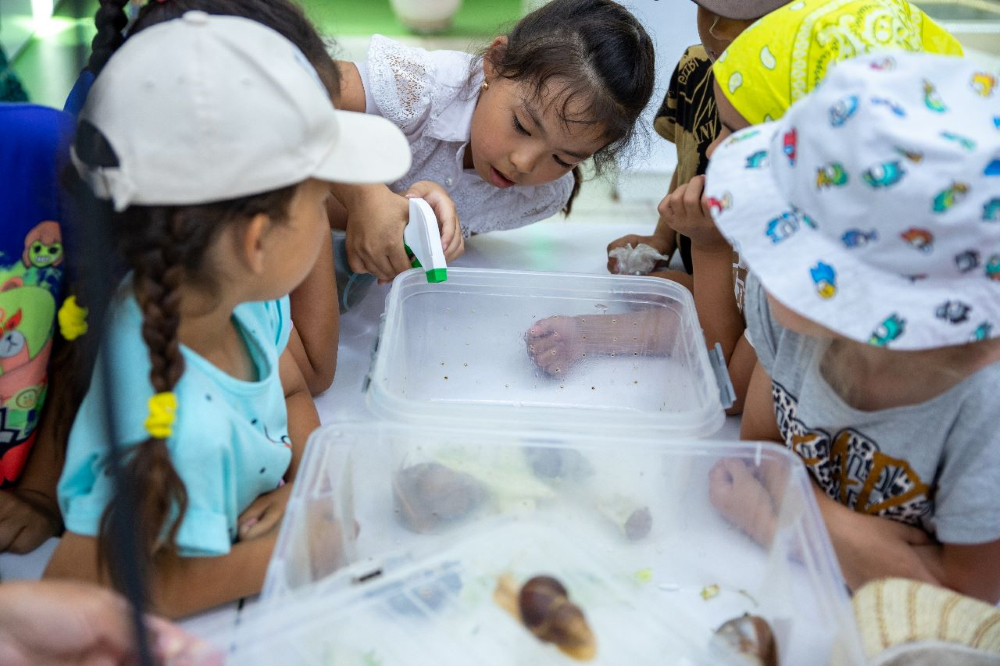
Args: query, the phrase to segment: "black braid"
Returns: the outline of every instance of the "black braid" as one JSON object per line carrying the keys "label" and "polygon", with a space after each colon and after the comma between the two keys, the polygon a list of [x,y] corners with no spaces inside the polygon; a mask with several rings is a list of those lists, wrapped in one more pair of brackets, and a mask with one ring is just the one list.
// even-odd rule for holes
{"label": "black braid", "polygon": [[[198,234],[189,232],[184,216],[160,208],[149,210],[145,238],[151,241],[133,249],[128,255],[133,268],[134,292],[143,315],[142,336],[149,350],[151,363],[150,381],[155,393],[172,392],[184,371],[184,362],[178,339],[180,316],[180,289],[184,275],[184,256],[192,251],[190,245]],[[165,439],[152,437],[133,449],[124,470],[127,483],[131,486],[135,497],[140,551],[150,563],[158,553],[177,554],[176,537],[188,505],[187,491],[171,460]],[[115,509],[117,502],[113,501],[106,507],[101,523],[101,560],[108,561],[113,580],[121,565],[108,559],[116,552],[111,546],[113,523],[120,518]],[[170,521],[165,540],[161,536],[166,521]]]}
{"label": "black braid", "polygon": [[125,8],[130,0],[100,0],[100,5],[95,16],[95,25],[98,31],[92,41],[91,48],[92,52],[86,68],[96,76],[100,73],[108,60],[124,41],[124,31],[128,24],[128,18]]}

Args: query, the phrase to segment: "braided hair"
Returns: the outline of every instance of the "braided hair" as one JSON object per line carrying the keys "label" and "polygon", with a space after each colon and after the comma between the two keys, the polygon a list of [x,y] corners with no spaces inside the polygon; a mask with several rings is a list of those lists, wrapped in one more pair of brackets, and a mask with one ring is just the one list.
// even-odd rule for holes
{"label": "braided hair", "polygon": [[[299,6],[292,0],[168,0],[148,2],[140,11],[128,34],[133,34],[156,24],[179,18],[188,11],[199,10],[209,14],[241,17],[255,21],[279,33],[295,45],[315,69],[331,98],[336,101],[340,94],[339,70],[328,52],[327,44]],[[127,7],[129,0],[100,0],[100,5],[95,16],[96,34],[92,42],[92,51],[86,68],[96,76],[125,39],[124,32],[128,24]]]}
{"label": "braided hair", "polygon": [[[151,365],[149,377],[154,393],[168,393],[173,391],[184,372],[185,365],[178,338],[182,285],[191,282],[212,290],[215,279],[205,260],[206,251],[226,226],[245,222],[263,213],[277,223],[287,220],[289,208],[297,187],[293,185],[262,194],[197,206],[133,206],[122,213],[111,215],[112,234],[118,241],[119,254],[132,274],[132,289],[142,313],[141,335],[149,350]],[[136,508],[139,550],[151,562],[164,553],[177,554],[176,537],[187,508],[188,500],[184,484],[171,462],[166,439],[151,436],[147,441],[131,448],[125,466],[125,479],[137,501]],[[115,573],[119,568],[114,561],[113,537],[120,514],[116,509],[120,504],[115,497],[109,503],[101,519],[99,537],[99,559],[108,566],[116,586]]]}

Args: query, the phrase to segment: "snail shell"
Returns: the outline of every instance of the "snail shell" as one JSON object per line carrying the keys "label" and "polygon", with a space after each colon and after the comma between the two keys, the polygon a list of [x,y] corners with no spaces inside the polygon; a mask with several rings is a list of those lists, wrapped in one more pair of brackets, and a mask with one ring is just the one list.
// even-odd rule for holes
{"label": "snail shell", "polygon": [[592,658],[596,653],[596,641],[583,613],[579,607],[569,601],[567,589],[557,580],[549,576],[537,576],[527,581],[522,587],[518,595],[518,606],[522,621],[541,641],[553,643],[570,656],[584,660]]}
{"label": "snail shell", "polygon": [[752,659],[754,663],[764,666],[778,666],[779,662],[776,642],[769,624],[762,617],[746,614],[740,617],[729,620],[716,630],[715,635],[717,641],[735,652],[746,656]]}

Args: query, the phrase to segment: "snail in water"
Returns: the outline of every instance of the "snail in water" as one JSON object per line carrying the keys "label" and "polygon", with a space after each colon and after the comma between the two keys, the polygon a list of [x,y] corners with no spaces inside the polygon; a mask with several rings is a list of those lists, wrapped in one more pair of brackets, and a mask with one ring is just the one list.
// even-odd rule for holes
{"label": "snail in water", "polygon": [[499,605],[513,615],[541,641],[554,643],[562,652],[573,658],[584,661],[594,658],[597,648],[596,639],[581,609],[569,600],[566,588],[555,578],[548,576],[537,576],[530,579],[519,589],[510,573],[500,577],[494,597]]}
{"label": "snail in water", "polygon": [[422,463],[399,470],[393,481],[394,506],[406,526],[419,533],[431,532],[445,524],[459,520],[473,512],[485,499],[486,493],[482,486],[470,475],[456,471],[437,463]]}
{"label": "snail in water", "polygon": [[745,663],[763,666],[778,666],[779,662],[776,642],[769,624],[761,617],[748,614],[731,619],[718,628],[715,633],[715,641],[736,653],[746,657]]}

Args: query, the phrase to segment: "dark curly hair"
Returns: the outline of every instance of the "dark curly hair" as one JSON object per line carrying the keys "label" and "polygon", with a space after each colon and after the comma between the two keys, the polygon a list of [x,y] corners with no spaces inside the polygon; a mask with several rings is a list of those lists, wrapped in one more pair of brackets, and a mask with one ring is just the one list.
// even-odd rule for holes
{"label": "dark curly hair", "polygon": [[[620,4],[611,0],[553,0],[520,20],[506,36],[506,46],[487,49],[473,64],[473,71],[478,71],[483,59],[489,60],[500,76],[511,80],[531,82],[537,96],[545,89],[556,89],[561,118],[566,123],[602,126],[607,144],[593,156],[597,174],[614,162],[616,156],[634,137],[638,119],[650,100],[655,85],[655,58],[652,40],[637,18]],[[580,187],[581,173],[579,167],[574,169],[575,186],[564,211],[568,214]],[[584,101],[583,110],[571,115],[567,110],[580,101]]]}

